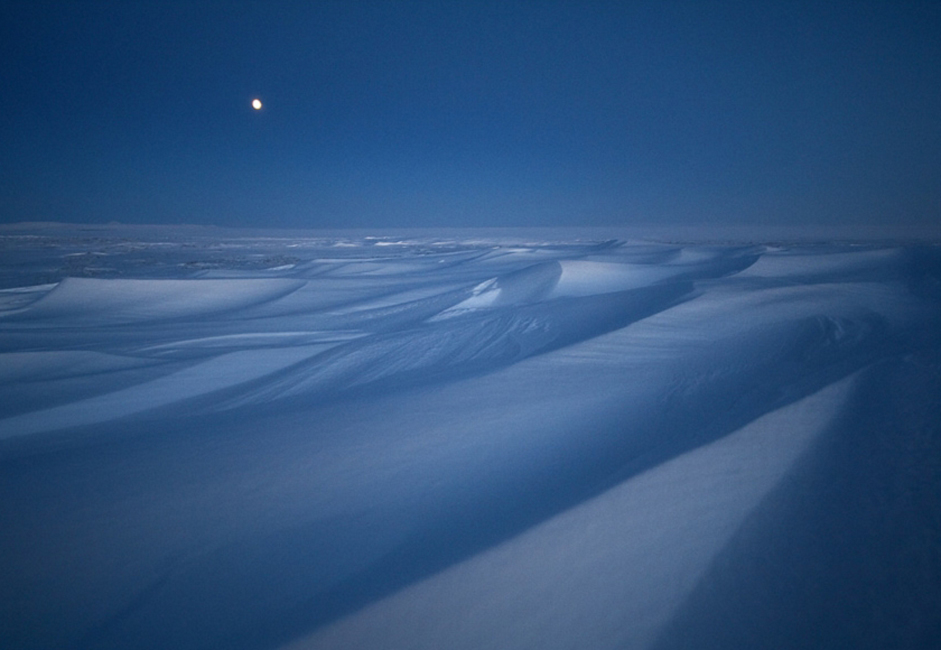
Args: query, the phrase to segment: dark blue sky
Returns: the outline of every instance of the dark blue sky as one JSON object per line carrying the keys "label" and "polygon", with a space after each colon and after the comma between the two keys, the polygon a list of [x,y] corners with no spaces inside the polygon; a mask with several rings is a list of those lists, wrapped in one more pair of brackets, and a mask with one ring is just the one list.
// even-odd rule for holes
{"label": "dark blue sky", "polygon": [[[30,2],[4,2],[0,24],[0,79],[2,86],[0,221],[155,222],[292,227],[697,224],[931,223],[941,219],[941,3],[937,2],[264,2]],[[258,113],[249,104],[256,95],[265,105]]]}

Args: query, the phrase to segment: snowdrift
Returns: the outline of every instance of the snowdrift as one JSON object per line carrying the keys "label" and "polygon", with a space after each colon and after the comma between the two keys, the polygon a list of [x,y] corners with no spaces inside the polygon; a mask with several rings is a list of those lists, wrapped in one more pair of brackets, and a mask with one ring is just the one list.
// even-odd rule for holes
{"label": "snowdrift", "polygon": [[938,647],[941,628],[941,248],[921,243],[688,244],[497,235],[380,237],[203,235],[187,242],[97,232],[86,240],[51,230],[5,243],[24,264],[4,269],[0,303],[0,636],[14,648],[675,648]]}

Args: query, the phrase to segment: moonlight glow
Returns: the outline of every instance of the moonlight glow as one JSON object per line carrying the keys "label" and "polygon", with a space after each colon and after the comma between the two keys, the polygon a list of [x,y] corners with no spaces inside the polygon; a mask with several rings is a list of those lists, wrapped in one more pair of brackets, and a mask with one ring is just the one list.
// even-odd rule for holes
{"label": "moonlight glow", "polygon": [[260,110],[262,107],[262,103],[259,99],[255,98],[257,99],[253,99],[251,103],[252,107],[256,110]]}

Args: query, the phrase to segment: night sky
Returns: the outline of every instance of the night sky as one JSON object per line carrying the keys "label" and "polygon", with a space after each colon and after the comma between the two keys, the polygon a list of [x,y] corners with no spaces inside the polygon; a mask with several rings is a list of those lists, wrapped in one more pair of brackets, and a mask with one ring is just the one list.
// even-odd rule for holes
{"label": "night sky", "polygon": [[[0,143],[0,222],[37,221],[210,224],[261,227],[523,226],[673,224],[926,224],[941,220],[941,2],[535,2],[96,2],[5,2],[0,10]],[[257,96],[265,104],[258,112],[250,104]]]}

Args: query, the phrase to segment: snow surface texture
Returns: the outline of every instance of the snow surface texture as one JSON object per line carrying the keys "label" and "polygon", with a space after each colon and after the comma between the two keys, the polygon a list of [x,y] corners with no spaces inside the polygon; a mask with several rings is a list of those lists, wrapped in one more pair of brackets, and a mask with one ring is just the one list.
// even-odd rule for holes
{"label": "snow surface texture", "polygon": [[937,648],[941,639],[941,250],[931,243],[672,243],[524,233],[399,236],[236,234],[224,231],[38,227],[0,230],[0,646],[7,648],[549,648]]}

